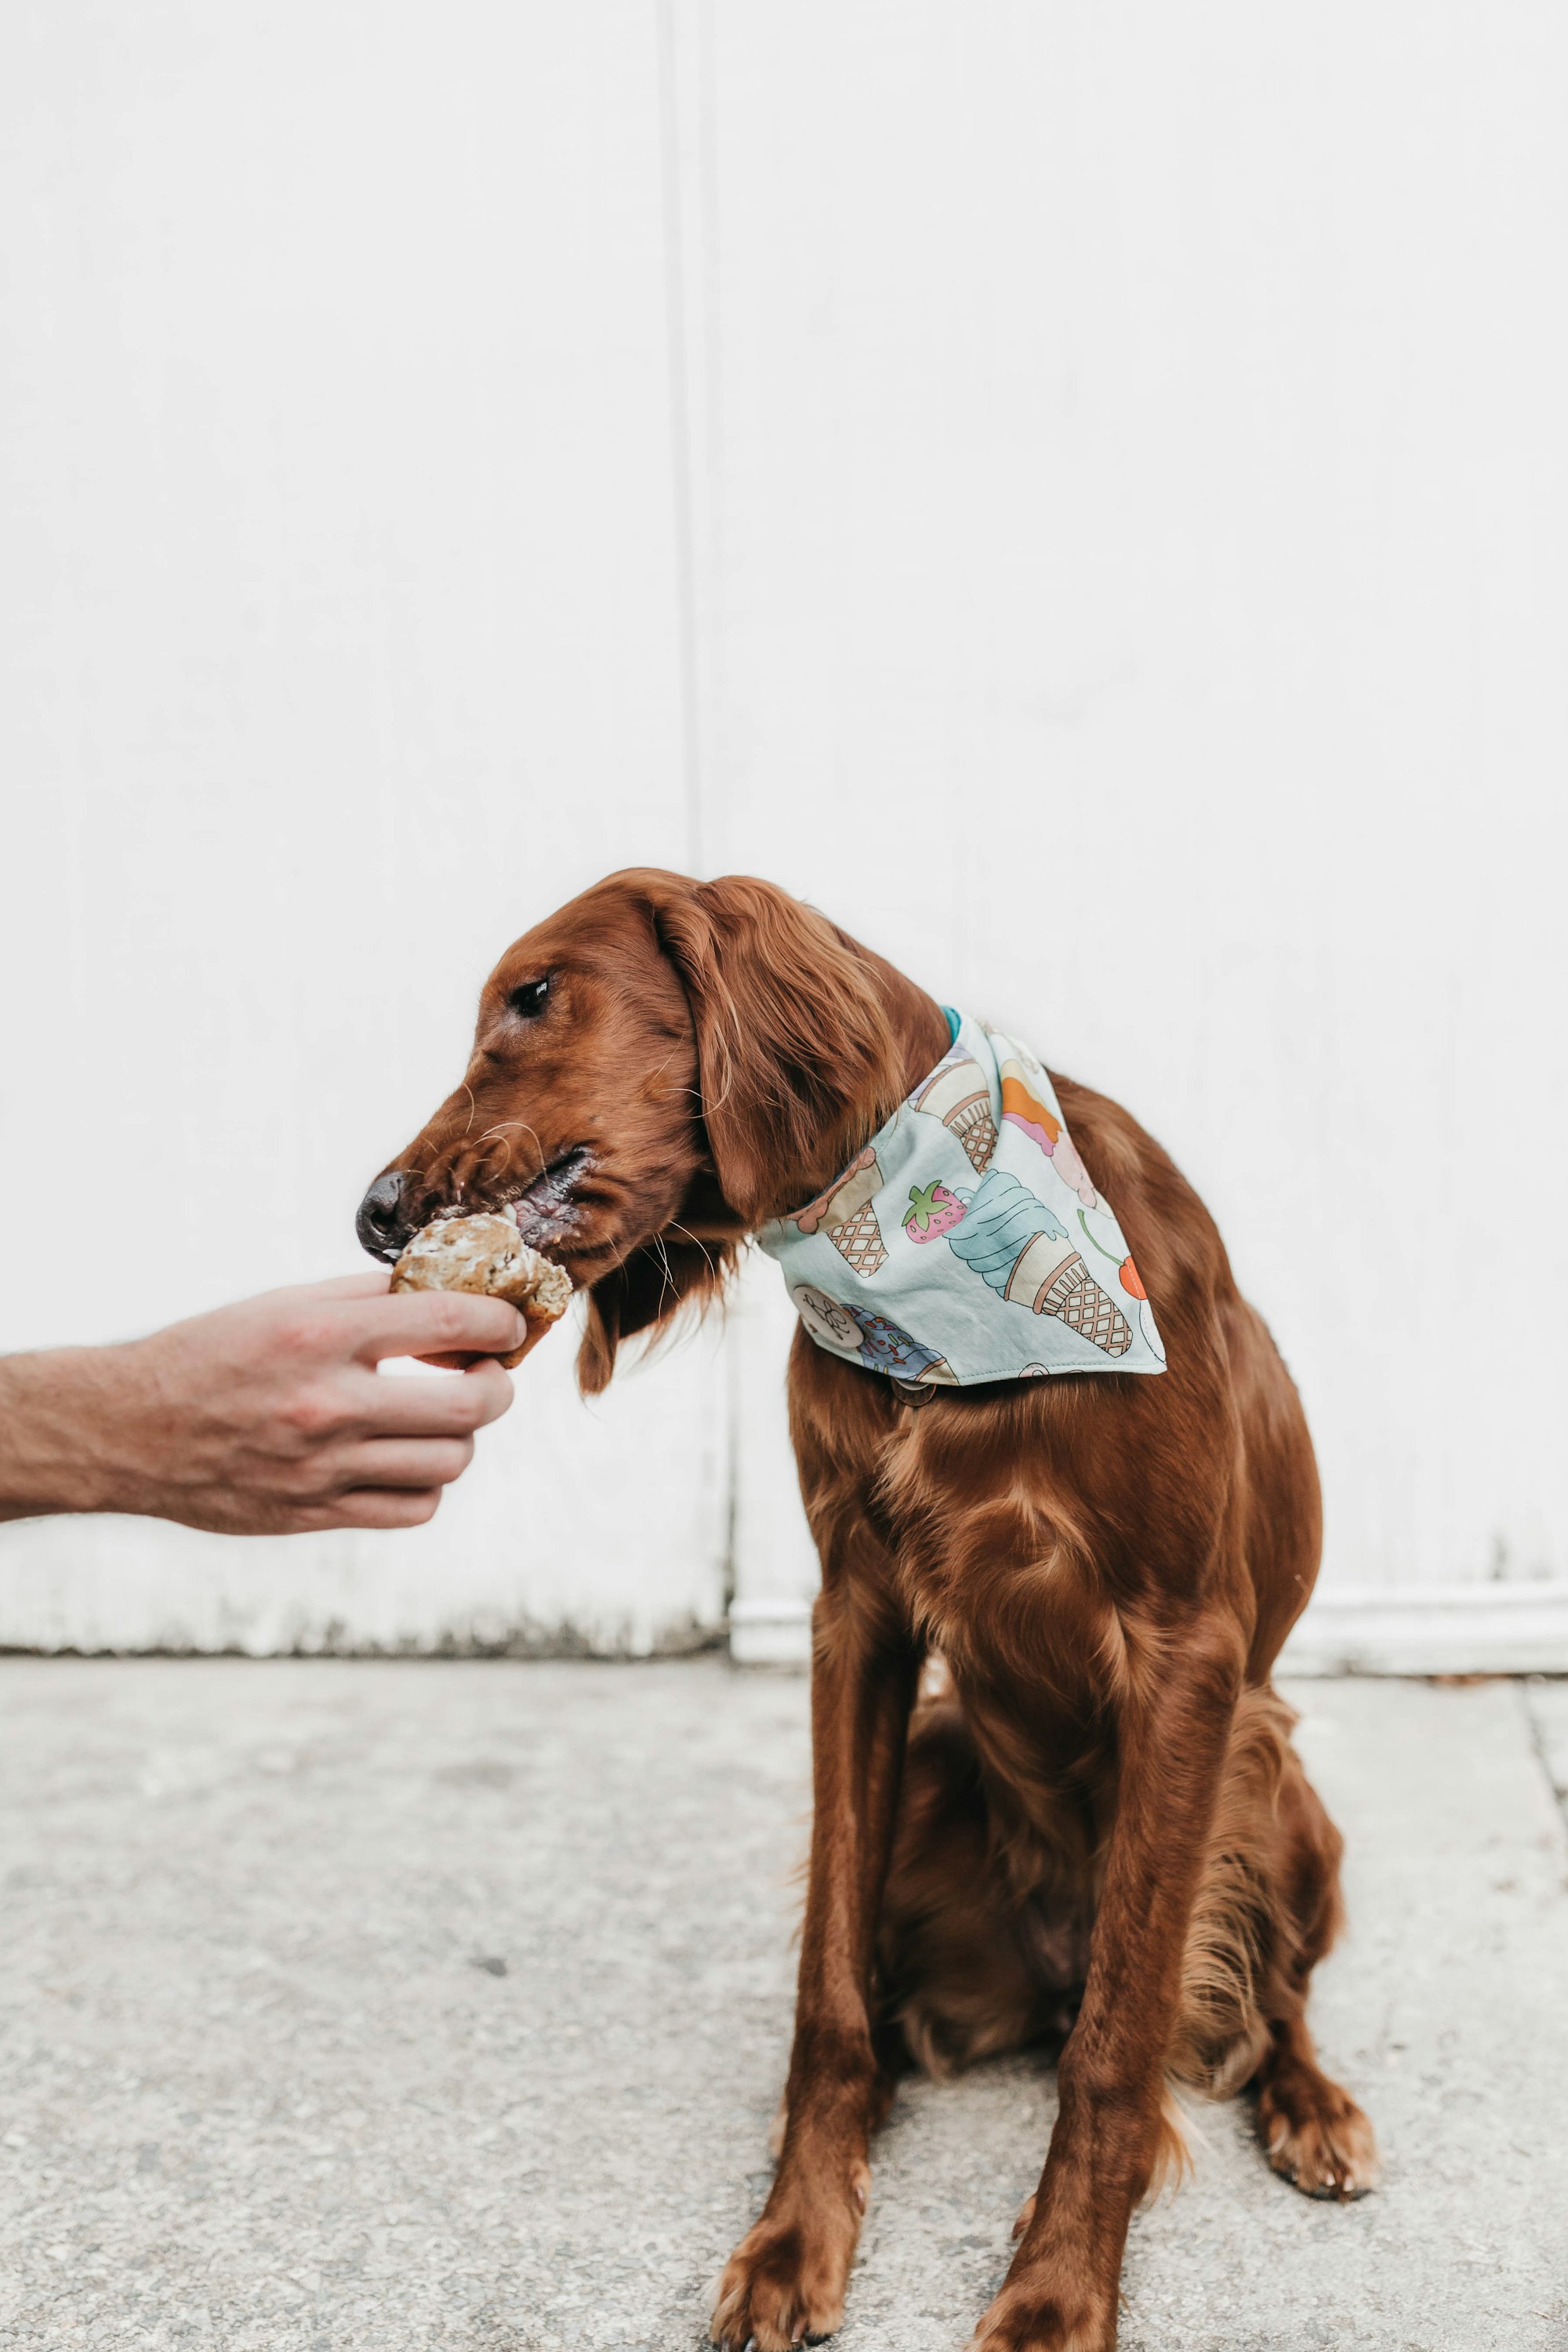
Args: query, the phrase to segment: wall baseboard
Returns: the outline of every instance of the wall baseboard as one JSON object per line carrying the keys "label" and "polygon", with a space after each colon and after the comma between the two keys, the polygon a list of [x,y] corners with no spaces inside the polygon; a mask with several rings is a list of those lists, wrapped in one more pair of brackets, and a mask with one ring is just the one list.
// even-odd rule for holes
{"label": "wall baseboard", "polygon": [[803,1599],[782,1597],[734,1600],[729,1611],[729,1644],[731,1662],[742,1666],[808,1667],[811,1654],[811,1604]]}
{"label": "wall baseboard", "polygon": [[1436,1674],[1568,1674],[1568,1581],[1543,1581],[1320,1591],[1288,1641],[1279,1664],[1280,1675],[1312,1675],[1352,1674],[1421,1676]]}
{"label": "wall baseboard", "polygon": [[[1278,1666],[1280,1675],[1307,1677],[1352,1674],[1410,1676],[1457,1674],[1568,1674],[1568,1581],[1320,1591],[1288,1642]],[[782,1597],[737,1600],[730,1612],[730,1654],[742,1666],[805,1667],[810,1658],[810,1609],[802,1600]]]}

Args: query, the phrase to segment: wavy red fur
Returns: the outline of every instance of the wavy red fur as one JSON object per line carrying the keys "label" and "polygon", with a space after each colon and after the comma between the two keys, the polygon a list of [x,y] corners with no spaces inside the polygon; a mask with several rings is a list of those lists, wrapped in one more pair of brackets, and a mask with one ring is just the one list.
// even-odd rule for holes
{"label": "wavy red fur", "polygon": [[[1238,1295],[1215,1224],[1163,1149],[1117,1104],[1052,1073],[1078,1151],[1113,1204],[1158,1317],[1170,1370],[1158,1379],[1101,1374],[942,1391],[913,1410],[884,1381],[795,1338],[789,1370],[790,1425],[824,1578],[813,1628],[814,1817],[794,2044],[773,2190],[720,2283],[715,2340],[774,2352],[837,2326],[868,2189],[868,2147],[901,2063],[947,2069],[1026,2042],[1058,2044],[1058,2120],[1007,2278],[975,2341],[990,2352],[1104,2352],[1116,2342],[1119,2270],[1130,2213],[1177,2145],[1163,2108],[1170,2075],[1216,2096],[1251,2083],[1269,2161],[1309,2193],[1346,2199],[1373,2185],[1377,2154],[1366,2117],[1318,2068],[1303,2018],[1310,1974],[1337,1927],[1339,1839],[1302,1772],[1268,1671],[1317,1575],[1321,1515],[1313,1454],[1297,1394],[1262,1320]],[[744,1235],[763,1218],[814,1202],[947,1047],[944,1014],[918,984],[771,884],[639,870],[611,877],[515,943],[488,982],[466,1079],[405,1151],[408,1218],[524,1196],[521,1226],[589,1292],[581,1383],[602,1389],[622,1342],[721,1294]],[[507,1011],[510,991],[548,976],[547,1013],[524,1024]],[[916,1702],[922,1661],[945,1660],[948,1686]],[[579,1170],[558,1201],[555,1168]]]}

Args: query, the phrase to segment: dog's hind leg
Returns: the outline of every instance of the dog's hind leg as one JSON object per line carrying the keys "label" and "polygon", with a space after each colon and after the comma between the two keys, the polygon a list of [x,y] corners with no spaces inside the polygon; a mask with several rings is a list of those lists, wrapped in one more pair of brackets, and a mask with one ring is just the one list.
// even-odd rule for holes
{"label": "dog's hind leg", "polygon": [[1304,2015],[1310,1971],[1330,1948],[1342,1918],[1338,1871],[1343,1843],[1291,1750],[1279,1792],[1280,1895],[1291,1927],[1288,1965],[1279,1970],[1268,2001],[1269,2038],[1256,2073],[1258,2130],[1273,2168],[1310,2196],[1343,2201],[1363,2195],[1376,2185],[1382,2169],[1372,2123],[1345,2091],[1321,2070]]}
{"label": "dog's hind leg", "polygon": [[712,2319],[712,2340],[738,2351],[753,2340],[758,2352],[785,2352],[802,2339],[830,2334],[840,2324],[847,2280],[868,2193],[868,2145],[884,2089],[874,2050],[869,1999],[878,1911],[887,1871],[909,1716],[919,1670],[919,1653],[893,1600],[885,1555],[864,1521],[845,1517],[841,1539],[825,1549],[824,1590],[815,1610],[812,1679],[814,1813],[794,2045],[784,2102],[778,2170],[763,2214],[736,2249],[720,2282]]}
{"label": "dog's hind leg", "polygon": [[1342,1843],[1289,1743],[1293,1715],[1271,1690],[1264,1686],[1245,1693],[1233,1721],[1225,1775],[1184,1958],[1182,2005],[1169,2063],[1173,2074],[1209,2096],[1224,2097],[1248,2082],[1257,2088],[1258,2129],[1272,2167],[1309,2195],[1344,2200],[1374,2187],[1380,2168],[1372,2126],[1349,2095],[1319,2068],[1304,2016],[1311,1970],[1331,1947],[1342,1919],[1337,1872]]}

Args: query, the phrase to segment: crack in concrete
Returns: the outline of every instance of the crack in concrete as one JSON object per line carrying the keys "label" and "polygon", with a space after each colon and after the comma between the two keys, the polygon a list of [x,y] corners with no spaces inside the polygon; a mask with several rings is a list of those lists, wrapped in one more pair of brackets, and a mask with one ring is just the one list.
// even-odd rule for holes
{"label": "crack in concrete", "polygon": [[1568,1831],[1568,1787],[1560,1786],[1554,1773],[1543,1727],[1531,1698],[1540,1677],[1520,1678],[1518,1686],[1529,1744],[1564,1826]]}

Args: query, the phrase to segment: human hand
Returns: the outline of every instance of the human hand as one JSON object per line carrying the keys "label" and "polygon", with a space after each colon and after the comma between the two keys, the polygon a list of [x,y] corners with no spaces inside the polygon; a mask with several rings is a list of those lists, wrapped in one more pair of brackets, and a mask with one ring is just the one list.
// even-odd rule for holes
{"label": "human hand", "polygon": [[[60,1511],[116,1511],[157,1516],[221,1533],[292,1533],[336,1528],[397,1528],[425,1523],[472,1457],[475,1433],[509,1409],[512,1383],[492,1357],[521,1344],[524,1318],[509,1304],[488,1297],[438,1292],[388,1294],[385,1270],[263,1294],[122,1345],[0,1357],[0,1518]],[[413,1355],[462,1361],[476,1354],[460,1379],[382,1379],[374,1368],[383,1358]]]}

